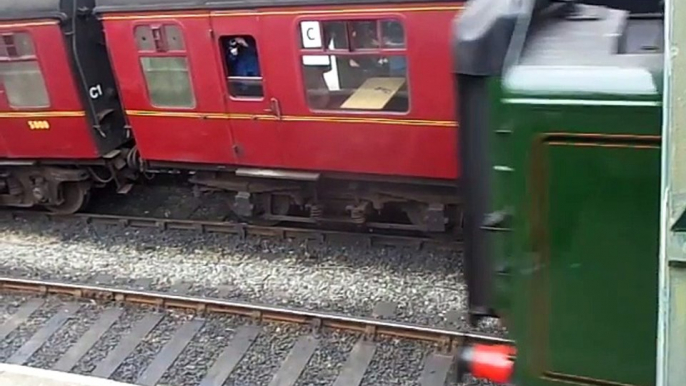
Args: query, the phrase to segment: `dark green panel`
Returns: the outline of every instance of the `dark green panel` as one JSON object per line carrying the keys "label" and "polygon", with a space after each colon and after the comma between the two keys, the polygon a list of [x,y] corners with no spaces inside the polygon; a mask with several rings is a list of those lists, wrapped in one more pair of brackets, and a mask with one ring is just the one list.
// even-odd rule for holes
{"label": "dark green panel", "polygon": [[660,152],[658,148],[634,147],[630,145],[599,145],[571,143],[546,144],[547,186],[548,213],[543,215],[547,224],[547,252],[540,253],[546,279],[537,283],[548,288],[535,288],[534,292],[543,291],[546,295],[533,304],[535,314],[547,316],[547,326],[531,335],[543,334],[540,348],[548,352],[541,356],[547,363],[545,368],[554,372],[634,385],[653,385],[655,379],[654,364],[655,360],[658,236],[657,225],[659,210],[659,172]]}

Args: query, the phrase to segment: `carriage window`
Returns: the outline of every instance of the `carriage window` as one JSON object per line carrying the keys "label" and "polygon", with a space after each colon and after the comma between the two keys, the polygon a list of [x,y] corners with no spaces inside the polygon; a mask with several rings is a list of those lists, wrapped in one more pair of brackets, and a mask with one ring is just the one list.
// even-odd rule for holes
{"label": "carriage window", "polygon": [[185,57],[142,57],[141,62],[148,87],[149,96],[153,105],[160,107],[195,107],[195,101],[190,79],[188,65]]}
{"label": "carriage window", "polygon": [[398,21],[393,20],[381,21],[382,31],[381,39],[382,45],[387,48],[405,48],[405,41],[404,30],[402,26]]}
{"label": "carriage window", "polygon": [[350,24],[351,48],[354,50],[379,48],[378,32],[377,28],[379,24],[375,21],[355,21],[348,24]]}
{"label": "carriage window", "polygon": [[302,66],[308,103],[311,108],[321,110],[330,110],[404,112],[409,111],[409,91],[404,29],[398,20],[377,20],[333,21],[302,21],[300,26]]}
{"label": "carriage window", "polygon": [[46,86],[42,72],[36,56],[32,38],[28,33],[15,33],[3,34],[0,38],[0,79],[6,91],[9,103],[12,108],[44,108],[50,105]]}
{"label": "carriage window", "polygon": [[[332,50],[340,49],[347,50],[348,48],[348,37],[346,23],[341,21],[333,21],[329,22],[323,22],[324,41],[330,42],[328,48]],[[313,48],[319,48],[317,45]],[[307,46],[302,48],[308,48]]]}
{"label": "carriage window", "polygon": [[229,92],[232,97],[243,98],[263,98],[263,79],[261,75],[257,46],[254,37],[247,35],[240,36],[227,36],[220,39],[222,50],[224,57],[227,77],[227,81]]}
{"label": "carriage window", "polygon": [[178,26],[170,25],[162,26],[137,26],[134,33],[140,54],[140,62],[145,78],[151,103],[157,107],[180,108],[194,108],[196,103],[192,86],[189,68],[182,31]]}
{"label": "carriage window", "polygon": [[138,26],[135,30],[135,35],[138,48],[139,51],[154,51],[155,47],[153,41],[152,28],[148,26]]}
{"label": "carriage window", "polygon": [[166,38],[167,36],[168,49],[171,51],[184,51],[185,47],[183,36],[181,30],[176,26],[169,25],[164,27]]}

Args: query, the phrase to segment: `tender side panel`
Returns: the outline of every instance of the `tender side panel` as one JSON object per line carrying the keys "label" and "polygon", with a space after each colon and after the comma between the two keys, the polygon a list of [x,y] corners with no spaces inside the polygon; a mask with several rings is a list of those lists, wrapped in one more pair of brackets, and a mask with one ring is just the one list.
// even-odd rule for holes
{"label": "tender side panel", "polygon": [[534,230],[534,240],[541,240],[538,244],[540,260],[536,264],[540,269],[534,283],[531,315],[533,320],[531,333],[541,345],[535,348],[543,377],[550,380],[599,385],[654,385],[654,376],[658,239],[657,225],[659,209],[660,153],[658,140],[648,141],[590,142],[571,138],[564,140],[549,139],[543,146],[541,163],[532,179],[540,179],[544,191],[538,191],[532,198],[541,204],[542,229]]}
{"label": "tender side panel", "polygon": [[18,24],[0,24],[0,32],[3,36],[0,64],[4,91],[0,114],[0,131],[7,149],[5,156],[12,158],[78,158],[83,159],[96,158],[98,153],[76,90],[74,81],[61,32],[56,24],[35,22],[24,25]]}

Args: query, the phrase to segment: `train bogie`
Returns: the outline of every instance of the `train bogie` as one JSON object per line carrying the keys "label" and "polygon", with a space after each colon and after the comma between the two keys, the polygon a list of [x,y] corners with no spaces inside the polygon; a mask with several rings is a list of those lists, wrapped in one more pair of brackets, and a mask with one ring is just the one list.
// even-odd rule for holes
{"label": "train bogie", "polygon": [[377,228],[400,230],[418,230],[432,232],[442,232],[457,225],[460,202],[454,198],[454,186],[432,186],[428,189],[408,183],[389,183],[370,180],[364,181],[354,181],[351,176],[346,179],[323,179],[319,173],[276,173],[270,170],[251,169],[238,169],[231,173],[206,171],[196,173],[189,179],[202,192],[225,192],[231,202],[234,213],[242,218],[270,222],[291,222],[295,223],[367,225]]}

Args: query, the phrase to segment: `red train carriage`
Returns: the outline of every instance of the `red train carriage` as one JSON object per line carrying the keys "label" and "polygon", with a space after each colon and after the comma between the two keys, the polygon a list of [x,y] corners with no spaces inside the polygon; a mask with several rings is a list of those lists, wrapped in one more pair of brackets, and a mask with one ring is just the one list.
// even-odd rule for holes
{"label": "red train carriage", "polygon": [[237,214],[271,220],[316,221],[326,214],[345,214],[355,222],[369,221],[368,215],[389,208],[397,208],[423,229],[443,230],[455,205],[454,182],[458,176],[456,135],[449,40],[450,23],[463,4],[452,1],[417,2],[374,0],[364,1],[276,1],[98,0],[95,11],[103,21],[108,47],[128,118],[142,158],[150,169],[180,168],[201,170],[191,180],[204,188],[233,192]]}
{"label": "red train carriage", "polygon": [[70,212],[77,210],[84,203],[93,183],[122,176],[114,171],[122,167],[122,152],[117,150],[127,139],[124,115],[117,98],[117,91],[104,44],[101,24],[92,14],[93,0],[62,1],[58,0],[0,0],[0,112],[0,205],[19,206],[45,205],[55,211]]}

